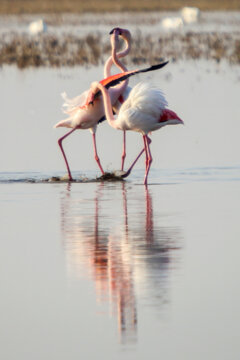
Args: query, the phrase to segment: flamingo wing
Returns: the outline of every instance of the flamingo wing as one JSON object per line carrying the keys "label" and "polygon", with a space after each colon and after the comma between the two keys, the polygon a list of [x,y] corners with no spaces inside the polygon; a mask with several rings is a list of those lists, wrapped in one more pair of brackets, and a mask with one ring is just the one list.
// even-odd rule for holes
{"label": "flamingo wing", "polygon": [[73,98],[68,98],[66,92],[65,92],[61,94],[64,101],[63,108],[63,112],[67,114],[71,115],[75,112],[76,108],[78,108],[82,106],[86,103],[89,91],[88,89],[81,94]]}
{"label": "flamingo wing", "polygon": [[[169,61],[164,62],[159,64],[153,65],[147,68],[141,69],[132,70],[125,72],[113,75],[100,81],[101,84],[107,88],[107,89],[116,85],[130,77],[134,75],[139,73],[152,71],[163,68],[164,66],[168,64]],[[101,91],[100,90],[95,93],[93,98],[92,101],[89,102],[92,103],[94,99],[96,99],[101,93]]]}

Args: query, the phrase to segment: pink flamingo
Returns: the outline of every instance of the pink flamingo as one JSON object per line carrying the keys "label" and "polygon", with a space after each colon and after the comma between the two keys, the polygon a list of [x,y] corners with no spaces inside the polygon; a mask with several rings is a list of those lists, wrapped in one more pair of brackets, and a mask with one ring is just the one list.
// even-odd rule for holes
{"label": "pink flamingo", "polygon": [[[72,128],[72,130],[59,139],[58,143],[65,161],[68,173],[69,181],[73,180],[68,162],[61,142],[74,131],[77,129],[89,129],[92,134],[95,159],[103,175],[104,173],[97,151],[96,140],[96,131],[98,123],[104,120],[104,110],[102,100],[98,98],[94,107],[89,106],[89,97],[91,97],[91,92],[88,90],[73,99],[68,99],[65,92],[63,95],[65,102],[63,106],[67,108],[64,112],[69,115],[69,118],[61,121],[56,124],[55,127],[65,127]],[[131,39],[131,35],[129,31],[124,29],[116,28],[111,31],[112,56],[107,59],[104,69],[104,76],[109,78],[111,67],[114,62],[122,71],[126,71],[126,69],[122,63],[118,59],[118,57],[124,57],[129,53],[131,45],[130,43]],[[114,105],[115,103],[115,112],[118,106],[118,101],[122,101],[121,96],[128,84],[127,78],[123,84],[119,84],[116,88],[110,90],[111,92],[111,100]],[[116,47],[118,39],[118,36],[122,36],[127,44],[124,50],[117,54],[116,51]],[[125,143],[125,136],[124,138],[124,145]]]}
{"label": "pink flamingo", "polygon": [[[91,86],[92,94],[98,94],[100,90],[102,92],[106,116],[109,123],[115,129],[136,131],[141,133],[143,137],[144,146],[146,157],[146,169],[144,179],[144,184],[147,185],[147,181],[150,168],[152,162],[152,158],[148,136],[149,132],[157,130],[166,125],[183,124],[183,122],[176,113],[166,108],[168,104],[163,95],[160,89],[149,84],[145,83],[140,83],[135,86],[130,93],[128,98],[121,107],[117,118],[115,120],[113,115],[109,93],[102,83],[93,82]],[[123,74],[118,77],[117,81],[121,81],[121,78],[125,80],[125,74]]]}
{"label": "pink flamingo", "polygon": [[[119,59],[126,56],[130,52],[131,48],[131,33],[126,29],[116,27],[111,30],[110,33],[112,35],[111,39],[112,43],[112,56],[106,61],[104,69],[104,78],[111,76],[111,68],[114,63],[118,68],[124,72],[128,71],[127,70],[123,63],[120,62]],[[123,103],[127,98],[131,90],[131,89],[128,85],[124,92],[120,96],[117,101],[113,106],[113,109],[116,114],[118,114],[120,108]],[[126,134],[123,130],[123,149],[122,154],[121,169],[123,172],[124,166],[126,155]],[[122,37],[126,44],[124,50],[116,54],[116,46],[118,42],[118,36]]]}
{"label": "pink flamingo", "polygon": [[[110,34],[114,34],[115,35],[114,39],[115,43],[112,46],[112,55],[108,60],[105,65],[104,72],[104,76],[107,77],[111,75],[111,74],[110,70],[113,63],[124,72],[128,71],[127,70],[123,63],[120,62],[119,59],[126,56],[130,51],[131,49],[131,34],[127,29],[123,29],[118,27],[111,30]],[[120,108],[122,104],[127,98],[131,90],[131,89],[128,85],[125,90],[121,95],[113,107],[115,113],[118,113]],[[115,48],[118,41],[118,36],[122,37],[125,42],[126,42],[126,46],[124,50],[121,52],[116,54]],[[123,132],[123,150],[122,155],[121,170],[123,171],[124,167],[124,163],[126,155],[126,134],[124,130]]]}
{"label": "pink flamingo", "polygon": [[[112,56],[106,61],[104,71],[104,76],[108,78],[111,74],[111,68],[113,63],[120,69],[126,73],[127,69],[119,60],[119,59],[126,56],[131,50],[131,34],[129,30],[116,27],[111,30],[109,34],[116,35],[111,37],[112,49]],[[120,96],[117,101],[113,106],[113,109],[116,114],[118,114],[121,106],[128,97],[132,87],[127,86],[124,92]],[[126,156],[126,132],[127,131],[123,130],[123,149],[122,156],[121,171],[123,172],[124,168],[124,164]],[[144,153],[145,149],[143,149],[136,158],[132,164],[126,172],[121,174],[122,179],[129,176],[134,166],[143,153]],[[126,47],[122,52],[116,53],[116,48],[118,41],[119,36],[123,38],[126,43]],[[152,139],[148,138],[149,145]]]}

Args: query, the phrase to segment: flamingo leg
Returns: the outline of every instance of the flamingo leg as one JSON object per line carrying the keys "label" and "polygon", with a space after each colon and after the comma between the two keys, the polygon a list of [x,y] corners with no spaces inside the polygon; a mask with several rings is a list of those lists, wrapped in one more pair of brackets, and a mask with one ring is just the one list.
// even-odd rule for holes
{"label": "flamingo leg", "polygon": [[121,170],[123,171],[124,168],[124,164],[126,156],[126,131],[123,131],[123,150],[122,157]]}
{"label": "flamingo leg", "polygon": [[[144,147],[138,155],[132,164],[126,172],[120,177],[124,178],[130,175],[131,172],[136,163],[145,151],[145,140],[144,142]],[[147,140],[150,145],[151,143],[151,139],[146,135]]]}
{"label": "flamingo leg", "polygon": [[147,185],[147,181],[148,175],[151,165],[152,161],[152,157],[149,144],[147,135],[143,135],[144,141],[144,143],[146,147],[146,160],[147,158],[146,170],[144,178],[144,185]]}
{"label": "flamingo leg", "polygon": [[145,164],[145,168],[147,172],[148,162],[148,152],[147,148],[146,139],[145,135],[143,135],[144,146],[145,156],[146,154]]}
{"label": "flamingo leg", "polygon": [[97,152],[96,139],[95,132],[93,132],[92,135],[93,140],[94,152],[95,159],[99,167],[102,174],[103,175],[104,175],[104,171],[101,165],[99,157]]}
{"label": "flamingo leg", "polygon": [[73,180],[70,169],[64,150],[62,146],[62,141],[77,129],[75,128],[72,129],[72,130],[67,133],[62,137],[58,140],[58,143],[64,158],[67,169],[68,174],[69,178],[70,181],[74,181]]}

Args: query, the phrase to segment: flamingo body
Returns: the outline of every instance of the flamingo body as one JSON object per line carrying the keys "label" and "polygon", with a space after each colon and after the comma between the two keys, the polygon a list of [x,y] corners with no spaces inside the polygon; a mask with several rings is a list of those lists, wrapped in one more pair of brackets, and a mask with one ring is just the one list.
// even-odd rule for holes
{"label": "flamingo body", "polygon": [[[65,97],[65,101],[64,106],[68,107],[64,112],[70,116],[66,119],[62,120],[55,125],[54,128],[60,127],[73,128],[85,130],[86,129],[91,129],[95,127],[99,121],[104,115],[104,105],[101,97],[94,99],[94,104],[88,104],[87,100],[89,96],[89,91],[85,91],[84,93],[72,100]],[[117,100],[121,92],[116,88],[111,88],[109,93],[111,101],[111,103],[115,103]]]}
{"label": "flamingo body", "polygon": [[100,83],[93,83],[91,87],[93,92],[96,93],[100,90],[102,92],[107,120],[113,128],[121,130],[130,130],[140,132],[143,136],[144,147],[146,155],[146,168],[144,180],[144,184],[147,185],[148,175],[152,161],[152,157],[149,145],[150,145],[150,140],[147,133],[157,130],[166,125],[183,124],[183,122],[175,112],[166,108],[168,104],[163,94],[160,89],[147,83],[140,83],[135,86],[130,93],[128,98],[121,107],[117,118],[114,118],[109,95],[107,89]]}
{"label": "flamingo body", "polygon": [[120,109],[115,125],[118,129],[135,131],[144,134],[157,130],[166,125],[178,124],[180,120],[176,113],[166,108],[168,103],[160,89],[147,83],[138,83],[131,91],[127,100],[125,101]]}
{"label": "flamingo body", "polygon": [[[73,180],[68,162],[61,142],[74,131],[77,129],[90,129],[92,134],[95,158],[102,174],[104,174],[97,152],[96,143],[96,136],[95,136],[97,125],[105,119],[104,114],[104,108],[102,99],[97,99],[93,102],[91,91],[85,91],[80,95],[72,99],[67,98],[66,93],[62,94],[65,102],[62,106],[67,108],[64,111],[69,117],[57,123],[54,127],[66,127],[71,129],[68,133],[59,139],[58,143],[64,158],[68,172],[69,180]],[[129,31],[124,29],[116,28],[111,31],[112,55],[106,62],[104,69],[104,77],[107,78],[111,75],[110,72],[113,62],[124,72],[125,68],[118,59],[118,56],[123,57],[127,55],[130,50],[131,35]],[[112,104],[121,102],[120,97],[122,92],[124,92],[127,86],[128,80],[126,80],[124,84],[117,86],[110,91],[111,100]],[[126,43],[126,48],[120,53],[116,54],[116,44],[118,40],[118,36],[122,36],[122,37]],[[125,135],[124,137],[124,145],[125,143]]]}
{"label": "flamingo body", "polygon": [[146,134],[151,131],[154,131],[163,126],[163,123],[158,122],[162,114],[163,110],[168,105],[161,91],[157,88],[147,83],[138,83],[132,90],[120,109],[118,117],[116,121],[116,126],[125,130],[130,130],[139,132],[143,134]]}

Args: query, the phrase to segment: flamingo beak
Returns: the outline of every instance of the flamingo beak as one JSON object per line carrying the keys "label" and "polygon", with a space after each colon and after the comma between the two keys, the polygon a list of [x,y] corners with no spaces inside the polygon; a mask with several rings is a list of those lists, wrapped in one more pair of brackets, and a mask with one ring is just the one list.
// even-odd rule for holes
{"label": "flamingo beak", "polygon": [[115,33],[117,31],[120,36],[121,34],[120,28],[116,27],[117,28],[113,28],[109,33],[111,35]]}

